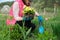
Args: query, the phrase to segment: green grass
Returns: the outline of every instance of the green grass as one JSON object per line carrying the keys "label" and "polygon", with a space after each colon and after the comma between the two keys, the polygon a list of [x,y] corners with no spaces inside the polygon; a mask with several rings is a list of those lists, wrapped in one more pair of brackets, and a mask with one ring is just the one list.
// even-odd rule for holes
{"label": "green grass", "polygon": [[[48,17],[47,18],[50,17],[50,19],[46,21],[46,20],[44,20],[44,25],[43,26],[44,26],[45,30],[44,34],[41,34],[38,32],[38,28],[39,28],[39,22],[38,22],[38,19],[35,17],[35,19],[32,22],[35,23],[36,26],[36,28],[33,33],[34,34],[34,39],[33,39],[33,37],[29,37],[28,35],[26,38],[27,38],[26,40],[33,40],[36,39],[36,40],[50,40],[51,39],[51,40],[59,40],[60,39],[60,10],[59,9],[55,17],[53,16],[52,17],[47,15],[43,15],[44,18]],[[8,26],[6,24],[7,15],[2,15],[2,14],[0,14],[0,40],[11,40],[10,37],[12,37],[13,36],[14,38],[19,39],[19,38],[22,38],[22,35],[24,37],[23,34],[21,35],[22,34],[17,32],[18,31],[18,29],[16,29],[17,26],[16,27],[14,26],[15,27],[14,30],[12,31],[13,33],[11,33],[11,31],[10,31],[10,27],[12,27],[12,26]],[[15,35],[15,32],[17,35]],[[18,36],[17,38],[16,36]],[[22,29],[19,29],[22,30]],[[23,32],[25,34],[25,33]],[[11,35],[13,35],[11,36]],[[52,14],[51,14],[52,15]],[[15,29],[16,29],[16,30]],[[24,30],[23,31],[24,31]],[[19,35],[20,35],[20,36]]]}
{"label": "green grass", "polygon": [[1,14],[0,15],[0,40],[9,40],[9,27],[7,27],[6,22],[6,17],[8,16]]}

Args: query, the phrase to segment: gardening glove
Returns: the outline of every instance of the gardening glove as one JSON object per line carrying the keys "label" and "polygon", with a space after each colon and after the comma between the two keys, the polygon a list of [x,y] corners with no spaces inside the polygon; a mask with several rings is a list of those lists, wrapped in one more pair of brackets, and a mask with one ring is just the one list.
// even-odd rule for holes
{"label": "gardening glove", "polygon": [[39,26],[39,33],[43,34],[44,32],[44,28],[41,24],[41,26]]}
{"label": "gardening glove", "polygon": [[35,17],[28,16],[30,17],[23,17],[23,20],[28,21],[33,19]]}
{"label": "gardening glove", "polygon": [[43,17],[42,16],[38,16],[38,20],[40,24],[41,23],[43,22]]}
{"label": "gardening glove", "polygon": [[30,20],[30,18],[23,17],[23,20],[26,21]]}

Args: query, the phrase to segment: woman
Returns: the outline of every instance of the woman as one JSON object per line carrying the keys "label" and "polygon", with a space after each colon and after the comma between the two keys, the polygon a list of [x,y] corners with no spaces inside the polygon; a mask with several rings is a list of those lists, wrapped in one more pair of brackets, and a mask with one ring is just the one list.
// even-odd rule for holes
{"label": "woman", "polygon": [[[10,16],[13,16],[15,18],[13,19],[14,23],[12,24],[20,24],[18,25],[23,26],[23,24],[22,20],[24,20],[23,16],[24,16],[23,12],[22,12],[25,7],[25,5],[28,6],[30,6],[31,0],[16,0],[13,4],[13,5],[10,12]],[[28,28],[30,28],[31,26],[32,30],[31,30],[32,32],[35,28],[36,27],[35,24],[32,23],[31,20],[27,20],[27,22],[25,19],[25,26]],[[38,18],[39,22],[42,22],[42,17],[40,16],[39,15],[36,11],[35,14]]]}

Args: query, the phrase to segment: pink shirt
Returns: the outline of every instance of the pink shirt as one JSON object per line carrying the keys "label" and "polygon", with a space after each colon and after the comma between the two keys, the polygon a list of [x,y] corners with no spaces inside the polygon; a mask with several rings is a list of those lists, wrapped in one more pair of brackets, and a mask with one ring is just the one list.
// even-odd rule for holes
{"label": "pink shirt", "polygon": [[19,18],[22,19],[23,14],[22,10],[23,12],[23,9],[24,5],[22,1],[20,2],[22,3],[15,1],[17,2],[13,2],[15,3],[13,4],[11,9],[10,10],[9,15],[13,17],[13,19],[9,20],[11,19],[7,19],[6,24],[8,25],[12,24],[10,25],[13,25],[17,22],[15,21],[19,21]]}

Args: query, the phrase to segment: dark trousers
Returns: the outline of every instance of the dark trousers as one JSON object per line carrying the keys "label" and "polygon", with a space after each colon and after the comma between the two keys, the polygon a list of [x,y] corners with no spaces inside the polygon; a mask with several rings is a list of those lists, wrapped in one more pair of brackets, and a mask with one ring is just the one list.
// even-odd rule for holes
{"label": "dark trousers", "polygon": [[29,30],[30,26],[32,28],[31,32],[34,31],[35,27],[36,27],[35,24],[34,24],[30,21],[24,21],[26,22],[20,21],[16,21],[16,23],[20,25],[22,28],[23,26],[23,22],[24,24],[24,26],[28,28]]}

